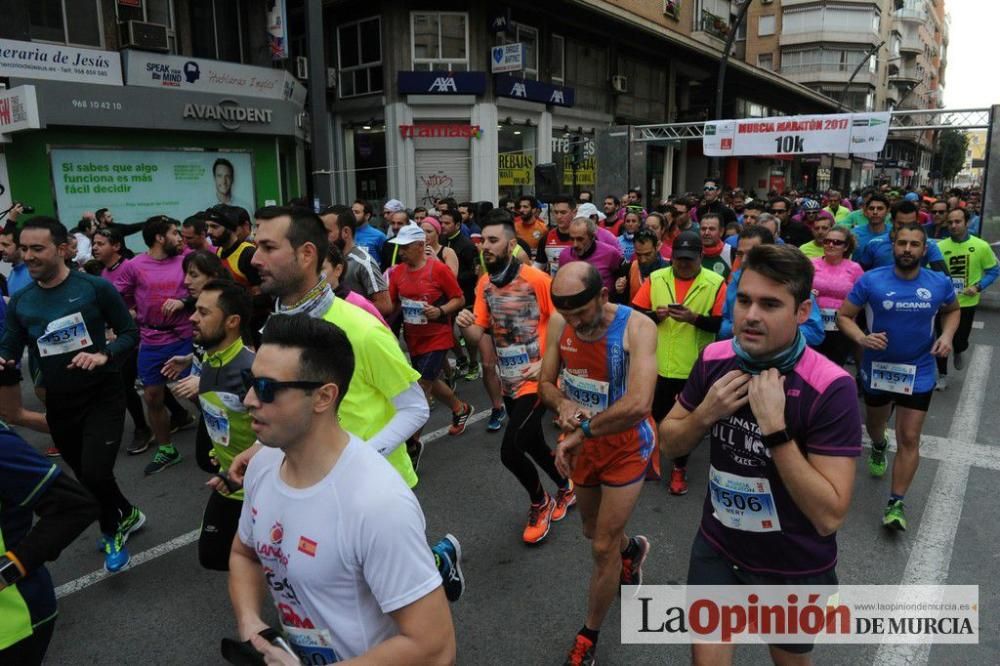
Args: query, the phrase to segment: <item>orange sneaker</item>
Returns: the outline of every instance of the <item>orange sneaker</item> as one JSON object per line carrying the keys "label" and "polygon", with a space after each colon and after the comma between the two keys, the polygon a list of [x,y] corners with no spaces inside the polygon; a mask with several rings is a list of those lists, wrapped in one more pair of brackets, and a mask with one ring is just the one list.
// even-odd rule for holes
{"label": "orange sneaker", "polygon": [[561,521],[566,515],[570,507],[574,505],[577,500],[572,481],[570,481],[567,488],[559,490],[556,497],[556,503],[552,514],[551,521],[556,522]]}
{"label": "orange sneaker", "polygon": [[552,522],[557,523],[564,518],[569,511],[570,507],[576,504],[576,491],[573,490],[573,482],[570,480],[569,485],[559,491],[556,495],[556,508],[552,510]]}
{"label": "orange sneaker", "polygon": [[554,499],[546,493],[545,502],[538,504],[532,504],[529,513],[528,521],[523,533],[523,541],[528,544],[536,544],[542,541],[547,535],[551,525],[552,516],[556,503]]}
{"label": "orange sneaker", "polygon": [[595,651],[595,644],[589,639],[582,635],[578,634],[575,638],[574,645],[564,662],[564,666],[592,666],[596,664]]}
{"label": "orange sneaker", "polygon": [[671,474],[671,478],[669,486],[670,493],[674,495],[685,495],[688,491],[688,484],[686,480],[686,468],[673,467]]}

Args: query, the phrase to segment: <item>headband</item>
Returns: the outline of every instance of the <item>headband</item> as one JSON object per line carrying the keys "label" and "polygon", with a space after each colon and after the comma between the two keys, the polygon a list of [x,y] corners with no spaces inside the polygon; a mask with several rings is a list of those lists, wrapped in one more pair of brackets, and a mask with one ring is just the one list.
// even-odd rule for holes
{"label": "headband", "polygon": [[586,287],[581,291],[575,294],[567,295],[561,295],[551,294],[551,298],[554,306],[559,310],[574,310],[586,305],[599,295],[603,287],[602,283],[599,281],[591,285]]}

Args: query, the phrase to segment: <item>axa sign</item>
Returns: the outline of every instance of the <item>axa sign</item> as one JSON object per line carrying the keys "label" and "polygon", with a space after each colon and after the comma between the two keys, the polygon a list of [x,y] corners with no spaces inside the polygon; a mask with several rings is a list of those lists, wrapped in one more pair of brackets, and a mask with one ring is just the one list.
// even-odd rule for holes
{"label": "axa sign", "polygon": [[400,94],[462,95],[482,95],[486,89],[486,72],[454,72],[400,71],[397,75],[397,82]]}
{"label": "axa sign", "polygon": [[233,99],[224,99],[215,104],[205,104],[189,103],[185,105],[183,115],[184,119],[207,120],[215,120],[226,130],[235,131],[239,129],[243,123],[270,124],[272,120],[272,110],[267,108],[245,107]]}
{"label": "axa sign", "polygon": [[573,88],[569,87],[554,85],[528,79],[522,79],[507,75],[498,75],[494,77],[495,83],[495,91],[497,96],[521,99],[557,106],[572,107],[575,102],[575,92]]}

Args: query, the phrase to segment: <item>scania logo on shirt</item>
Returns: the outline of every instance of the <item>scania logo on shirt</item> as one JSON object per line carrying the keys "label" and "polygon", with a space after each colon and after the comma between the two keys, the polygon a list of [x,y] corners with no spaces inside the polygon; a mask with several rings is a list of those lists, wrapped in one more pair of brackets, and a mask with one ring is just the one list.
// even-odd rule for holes
{"label": "scania logo on shirt", "polygon": [[278,545],[282,542],[283,536],[283,528],[280,522],[276,522],[272,527],[270,531],[270,537],[272,544]]}
{"label": "scania logo on shirt", "polygon": [[931,300],[932,296],[931,292],[925,288],[918,288],[916,291],[917,296],[923,300]]}

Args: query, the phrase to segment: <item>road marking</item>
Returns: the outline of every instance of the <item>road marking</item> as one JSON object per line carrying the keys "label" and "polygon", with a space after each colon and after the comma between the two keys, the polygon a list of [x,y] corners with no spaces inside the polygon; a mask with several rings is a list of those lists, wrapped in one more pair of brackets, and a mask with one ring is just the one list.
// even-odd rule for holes
{"label": "road marking", "polygon": [[[943,458],[936,473],[900,585],[944,585],[947,581],[957,530],[961,517],[971,467],[963,462]],[[992,347],[977,344],[961,392],[956,412],[953,417],[947,439],[955,443],[973,443],[977,435],[989,377]],[[897,664],[917,665],[929,662],[930,643],[922,644],[880,644],[874,662],[878,666]]]}
{"label": "road marking", "polygon": [[972,328],[975,329],[984,329],[984,322],[982,321],[974,321],[972,324]]}
{"label": "road marking", "polygon": [[[115,574],[109,573],[102,568],[59,586],[54,590],[58,599],[80,591],[116,574],[127,571],[197,541],[200,534],[200,528],[184,534],[132,556],[129,564],[123,569]],[[422,436],[421,441],[425,444],[446,436],[448,432],[449,426],[445,426]],[[477,413],[473,414],[467,422],[467,426],[485,419],[491,414],[487,408],[481,411],[477,409]]]}

